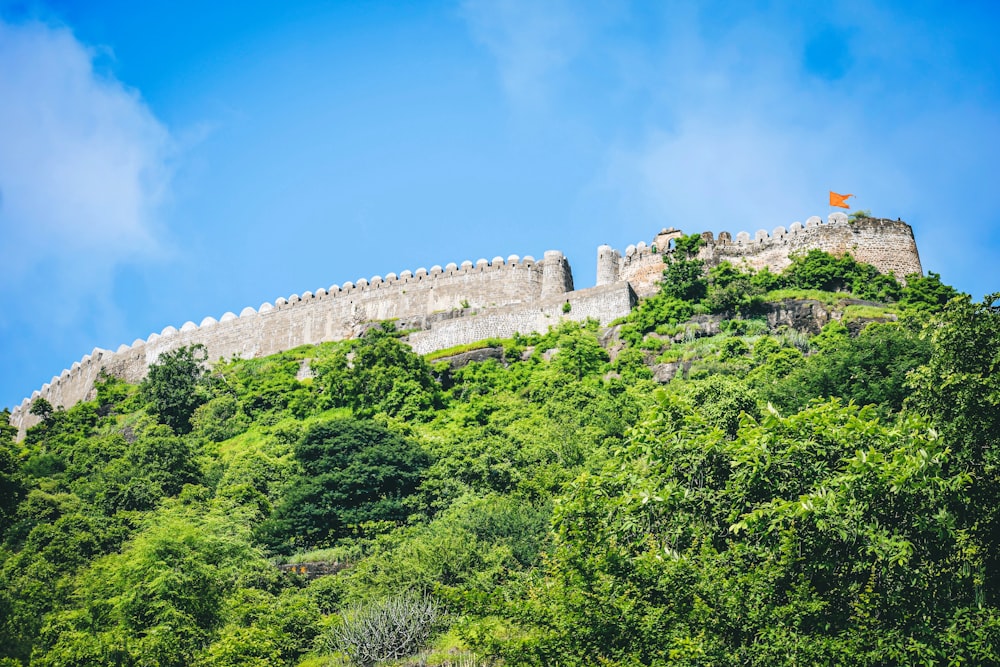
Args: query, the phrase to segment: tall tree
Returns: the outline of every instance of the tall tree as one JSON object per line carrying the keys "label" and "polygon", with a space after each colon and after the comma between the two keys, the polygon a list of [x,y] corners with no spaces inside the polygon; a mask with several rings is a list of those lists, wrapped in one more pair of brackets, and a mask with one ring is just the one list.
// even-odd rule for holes
{"label": "tall tree", "polygon": [[205,362],[207,358],[207,351],[203,345],[197,344],[190,347],[183,346],[175,350],[161,354],[157,363],[150,366],[148,375],[142,382],[141,391],[157,418],[178,433],[186,433],[191,430],[190,418],[196,408],[207,400],[206,392],[200,391],[205,371]]}

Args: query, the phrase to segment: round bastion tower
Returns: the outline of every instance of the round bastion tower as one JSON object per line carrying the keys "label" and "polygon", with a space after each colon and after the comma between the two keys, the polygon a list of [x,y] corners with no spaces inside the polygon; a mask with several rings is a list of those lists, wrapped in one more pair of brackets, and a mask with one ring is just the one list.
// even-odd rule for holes
{"label": "round bastion tower", "polygon": [[596,284],[598,286],[613,284],[620,281],[621,254],[615,249],[608,245],[600,245],[598,249],[597,265]]}
{"label": "round bastion tower", "polygon": [[544,297],[566,293],[573,291],[573,281],[570,267],[568,262],[561,251],[555,250],[549,250],[544,252],[541,296]]}

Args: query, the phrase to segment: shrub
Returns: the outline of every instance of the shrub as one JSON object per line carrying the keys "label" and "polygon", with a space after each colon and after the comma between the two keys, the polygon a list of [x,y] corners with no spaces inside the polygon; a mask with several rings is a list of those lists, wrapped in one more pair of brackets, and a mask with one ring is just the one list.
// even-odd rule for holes
{"label": "shrub", "polygon": [[333,648],[343,651],[356,666],[365,667],[389,660],[397,660],[414,654],[425,644],[441,614],[437,605],[429,596],[407,592],[366,606],[352,608],[345,612],[343,623],[331,630]]}

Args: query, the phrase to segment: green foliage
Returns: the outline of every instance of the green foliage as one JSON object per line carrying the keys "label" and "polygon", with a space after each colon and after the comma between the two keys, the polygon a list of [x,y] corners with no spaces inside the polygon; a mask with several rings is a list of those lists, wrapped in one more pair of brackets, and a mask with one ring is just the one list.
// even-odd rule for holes
{"label": "green foliage", "polygon": [[784,287],[798,289],[815,289],[825,291],[848,291],[861,298],[882,301],[897,301],[902,293],[902,288],[892,274],[883,274],[870,265],[856,262],[849,254],[837,258],[820,250],[814,249],[805,254],[793,257],[792,264],[781,274],[781,282]]}
{"label": "green foliage", "polygon": [[698,234],[693,234],[682,236],[673,240],[674,250],[674,254],[684,258],[691,258],[696,256],[703,243],[702,237]]}
{"label": "green foliage", "polygon": [[189,665],[219,623],[223,600],[237,585],[237,574],[247,561],[257,558],[244,540],[216,516],[199,519],[196,513],[182,513],[157,521],[121,552],[95,561],[79,579],[75,595],[76,605],[47,617],[32,662],[42,665],[85,664],[128,664]]}
{"label": "green foliage", "polygon": [[39,397],[32,402],[29,414],[39,417],[43,422],[51,418],[54,411],[54,409],[50,402],[43,397]]}
{"label": "green foliage", "polygon": [[705,295],[707,284],[704,274],[705,270],[703,261],[695,258],[703,241],[699,235],[695,234],[678,238],[673,241],[674,247],[673,251],[662,255],[665,265],[660,293],[666,297],[683,301],[696,302],[702,299]]}
{"label": "green foliage", "polygon": [[131,407],[135,409],[128,401],[136,394],[135,388],[122,380],[110,375],[102,368],[94,385],[96,393],[99,414],[105,416],[125,411]]}
{"label": "green foliage", "polygon": [[198,483],[200,475],[191,444],[161,426],[152,429],[127,445],[122,439],[108,441],[117,449],[118,456],[107,463],[102,473],[103,483],[95,498],[96,503],[109,515],[122,511],[151,509],[165,497],[177,496],[186,484]]}
{"label": "green foliage", "polygon": [[4,444],[9,442],[13,442],[17,434],[17,428],[10,423],[11,414],[9,408],[3,408],[0,412],[0,444]]}
{"label": "green foliage", "polygon": [[[495,652],[513,664],[769,664],[790,659],[811,663],[864,664],[897,662],[919,640],[921,655],[933,661],[960,654],[973,662],[995,655],[986,645],[996,637],[996,614],[976,607],[974,581],[982,559],[965,550],[963,534],[946,505],[961,498],[967,478],[942,474],[947,455],[942,442],[917,419],[892,428],[879,425],[869,413],[831,403],[786,419],[770,413],[759,422],[745,418],[731,442],[701,425],[690,409],[663,396],[661,415],[638,430],[617,464],[596,475],[583,475],[568,489],[553,518],[555,542],[542,580],[514,604],[495,604],[497,613],[516,620],[525,630],[516,641],[469,636],[478,649]],[[965,637],[945,630],[953,623],[971,617],[977,630]],[[942,619],[934,631],[926,626],[928,615]]]}
{"label": "green foliage", "polygon": [[665,324],[676,324],[690,318],[694,313],[693,305],[689,302],[668,294],[665,289],[660,292],[642,301],[626,318],[621,330],[621,337],[636,346],[641,340],[643,335],[653,331],[659,326]]}
{"label": "green foliage", "polygon": [[158,361],[150,366],[147,376],[140,388],[145,399],[150,405],[150,410],[164,424],[169,425],[176,433],[187,433],[191,428],[190,419],[195,409],[208,398],[202,390],[202,379],[205,372],[204,363],[207,358],[207,352],[203,345],[197,344],[190,347],[181,347],[175,350],[161,354]]}
{"label": "green foliage", "polygon": [[[5,534],[15,518],[17,508],[26,493],[25,482],[13,447],[7,442],[0,440],[0,541],[4,538]],[[0,412],[0,420],[4,419],[6,415]]]}
{"label": "green foliage", "polygon": [[431,598],[410,593],[402,593],[368,605],[347,610],[341,624],[332,628],[329,641],[349,656],[352,663],[361,667],[369,667],[381,662],[400,659],[414,654],[425,644],[441,614],[439,607]]}
{"label": "green foliage", "polygon": [[900,305],[918,310],[937,311],[952,299],[959,296],[959,292],[949,285],[943,284],[938,273],[928,272],[927,277],[915,274],[906,277],[906,284],[900,299]]}
{"label": "green foliage", "polygon": [[712,312],[727,312],[753,314],[761,307],[762,297],[770,288],[773,276],[769,272],[749,273],[738,270],[731,263],[725,261],[708,270],[708,284],[705,300],[706,304]]}
{"label": "green foliage", "polygon": [[307,429],[295,447],[294,454],[303,472],[293,478],[274,514],[260,529],[262,539],[277,550],[285,552],[293,548],[313,548],[328,545],[331,540],[346,536],[356,527],[366,522],[403,522],[409,514],[404,500],[414,493],[428,458],[416,445],[375,422],[349,419],[316,422]]}
{"label": "green foliage", "polygon": [[[305,346],[263,359],[221,361],[206,378],[197,350],[161,360],[155,385],[173,389],[187,382],[195,400],[183,419],[153,392],[153,378],[140,390],[106,375],[97,382],[97,400],[51,411],[16,444],[9,426],[0,431],[0,664],[81,665],[342,665],[369,638],[398,647],[397,623],[383,613],[406,590],[412,602],[435,601],[438,623],[416,623],[400,664],[452,664],[473,650],[490,664],[551,665],[997,664],[1000,660],[1000,387],[1000,296],[975,304],[930,275],[909,277],[905,289],[848,258],[803,255],[788,275],[743,272],[728,264],[695,272],[699,237],[685,237],[667,257],[680,280],[640,305],[615,331],[565,320],[546,333],[503,340],[504,358],[431,368],[384,325],[353,341]],[[759,298],[818,298],[845,313],[813,336],[754,316]],[[312,580],[275,568],[280,563],[346,562],[346,570]],[[673,381],[657,385],[650,371],[665,360],[678,364]],[[894,306],[849,303],[859,295],[900,301]],[[435,649],[414,655],[426,639]]]}
{"label": "green foliage", "polygon": [[422,418],[441,404],[441,389],[427,362],[394,336],[390,327],[369,329],[353,346],[340,348],[328,359],[318,361],[313,364],[317,382],[333,406],[351,408],[358,416],[369,417],[379,412],[406,419]]}
{"label": "green foliage", "polygon": [[243,411],[237,398],[231,395],[223,394],[212,399],[197,408],[191,416],[190,422],[194,431],[215,442],[220,442],[236,436],[245,431],[250,426],[250,419]]}
{"label": "green foliage", "polygon": [[988,461],[995,467],[995,447],[1000,441],[1000,376],[996,371],[1000,362],[1000,294],[989,295],[982,303],[975,303],[967,296],[951,301],[942,314],[940,325],[930,331],[934,351],[928,363],[912,379],[913,393],[910,404],[935,420],[955,446],[959,457],[981,466]]}
{"label": "green foliage", "polygon": [[864,405],[875,405],[885,414],[899,412],[909,392],[906,385],[908,374],[929,359],[932,346],[914,329],[894,323],[870,324],[855,338],[850,337],[843,325],[831,322],[814,341],[822,353],[808,357],[778,383],[764,388],[766,398],[785,412],[800,410],[813,399],[834,397]]}

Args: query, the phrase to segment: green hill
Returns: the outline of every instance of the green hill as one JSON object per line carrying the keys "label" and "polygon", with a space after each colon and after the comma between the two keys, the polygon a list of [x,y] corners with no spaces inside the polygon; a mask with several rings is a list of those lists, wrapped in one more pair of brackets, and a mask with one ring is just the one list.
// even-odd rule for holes
{"label": "green hill", "polygon": [[104,377],[95,401],[58,411],[39,401],[33,408],[43,419],[19,444],[5,426],[0,443],[0,665],[592,665],[995,664],[1000,661],[1000,472],[1000,307],[957,294],[934,274],[899,282],[865,265],[816,252],[798,258],[783,275],[743,273],[726,263],[705,273],[692,254],[677,253],[667,266],[663,289],[609,329],[570,323],[543,334],[491,341],[427,358],[415,355],[386,323],[356,340],[305,347],[267,358],[207,363],[198,347],[164,354],[141,387]]}

